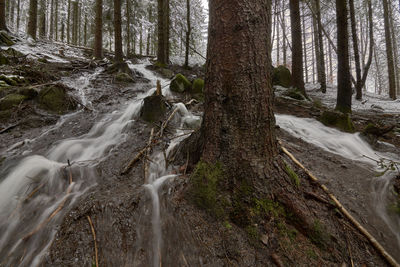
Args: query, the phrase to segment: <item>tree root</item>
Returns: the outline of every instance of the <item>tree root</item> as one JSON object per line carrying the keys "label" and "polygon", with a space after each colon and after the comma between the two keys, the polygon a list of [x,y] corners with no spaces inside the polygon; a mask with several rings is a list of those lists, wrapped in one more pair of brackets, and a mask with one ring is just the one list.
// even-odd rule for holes
{"label": "tree root", "polygon": [[349,213],[337,199],[329,190],[326,186],[320,183],[317,177],[316,177],[307,169],[283,146],[281,142],[279,142],[281,146],[282,151],[298,166],[307,174],[312,181],[319,185],[319,186],[329,197],[335,204],[336,206],[347,219],[351,221],[351,222],[370,242],[375,248],[390,265],[394,267],[400,267],[400,266],[396,261],[382,246],[355,218]]}
{"label": "tree root", "polygon": [[88,221],[90,225],[93,238],[94,242],[95,252],[95,257],[96,267],[98,267],[99,266],[98,261],[98,252],[96,236],[95,230],[91,219],[90,216],[87,216]]}

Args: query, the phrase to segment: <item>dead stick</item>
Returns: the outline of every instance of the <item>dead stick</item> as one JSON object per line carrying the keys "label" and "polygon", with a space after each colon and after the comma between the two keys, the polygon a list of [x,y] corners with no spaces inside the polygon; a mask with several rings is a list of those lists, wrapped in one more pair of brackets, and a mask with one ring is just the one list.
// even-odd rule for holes
{"label": "dead stick", "polygon": [[281,142],[278,142],[281,144],[281,148],[284,153],[297,165],[306,172],[307,175],[322,188],[323,191],[328,195],[345,217],[347,217],[353,224],[370,242],[385,259],[391,266],[396,267],[400,267],[400,266],[396,261],[380,244],[353,216],[349,213],[337,199],[329,190],[324,184],[320,184],[319,180],[294,157],[286,148],[282,146]]}
{"label": "dead stick", "polygon": [[89,222],[91,229],[93,237],[95,250],[95,257],[96,267],[98,267],[99,266],[98,261],[98,250],[97,246],[96,235],[94,227],[91,219],[90,216],[87,216],[87,218]]}
{"label": "dead stick", "polygon": [[60,203],[56,210],[54,210],[52,214],[44,221],[40,224],[32,231],[24,237],[23,238],[24,241],[28,240],[31,237],[36,233],[48,223],[55,217],[64,206],[65,203],[72,189],[72,185],[70,185],[67,190],[66,194],[63,201]]}
{"label": "dead stick", "polygon": [[174,115],[178,112],[179,108],[175,108],[175,109],[170,115],[166,121],[164,122],[163,123],[161,126],[159,137],[162,137],[163,133],[165,129],[168,125],[168,124],[172,119]]}

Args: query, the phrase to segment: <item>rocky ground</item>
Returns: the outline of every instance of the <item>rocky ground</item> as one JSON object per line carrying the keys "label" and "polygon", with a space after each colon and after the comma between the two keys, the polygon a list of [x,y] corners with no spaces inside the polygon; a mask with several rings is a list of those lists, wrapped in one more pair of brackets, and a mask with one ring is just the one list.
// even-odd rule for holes
{"label": "rocky ground", "polygon": [[[190,183],[190,172],[165,184],[160,192],[163,239],[160,266],[353,266],[386,266],[387,264],[365,238],[331,203],[325,193],[283,154],[286,162],[298,176],[299,186],[296,192],[307,200],[302,208],[320,218],[314,222],[313,234],[306,233],[296,224],[279,204],[273,203],[266,210],[266,215],[259,225],[254,225],[244,229],[227,220],[219,220],[195,206],[187,190]],[[24,155],[32,153],[44,154],[52,144],[59,140],[84,134],[106,114],[125,108],[131,99],[152,87],[147,81],[138,79],[136,83],[117,82],[115,75],[102,71],[110,65],[105,62],[95,64],[88,60],[79,59],[73,67],[68,63],[41,63],[37,58],[29,60],[22,56],[8,65],[0,66],[0,72],[8,76],[15,75],[23,77],[22,82],[0,88],[1,98],[0,103],[4,103],[4,97],[15,94],[21,97],[6,108],[0,108],[3,116],[0,120],[0,135],[2,139],[0,146],[0,174],[4,175]],[[128,174],[120,175],[122,171],[132,159],[146,144],[153,125],[139,119],[134,127],[125,129],[126,137],[107,157],[96,165],[96,183],[67,213],[57,231],[54,241],[42,261],[41,266],[95,266],[95,254],[92,230],[88,218],[93,222],[98,248],[99,266],[150,266],[152,257],[150,234],[152,230],[150,197],[143,187],[144,160],[137,163]],[[327,186],[362,224],[381,242],[390,253],[400,261],[398,245],[384,225],[373,211],[369,202],[370,186],[365,177],[372,177],[376,174],[365,166],[327,152],[290,135],[281,129],[277,129],[278,137],[289,150]],[[370,123],[381,129],[394,126],[388,133],[367,136],[377,149],[397,151],[392,147],[382,146],[377,139],[392,144],[399,149],[399,114],[380,114],[372,111],[352,114],[355,130],[364,131]],[[316,101],[303,101],[285,97],[276,97],[274,112],[304,117],[318,118],[328,109]],[[59,106],[52,110],[41,101],[41,91],[53,88],[63,88],[61,106],[73,102],[61,111]],[[158,66],[149,66],[160,77],[170,78],[179,72],[192,79],[203,76],[201,69],[183,70],[179,67],[163,68]],[[84,74],[90,76],[86,85],[76,83]],[[83,98],[78,89],[80,85],[89,88]],[[201,111],[201,104],[189,106],[195,113]],[[186,102],[192,98],[192,94],[184,94],[180,97]],[[66,51],[58,55],[61,59],[70,60]],[[167,109],[161,121],[168,117],[171,110]],[[182,166],[175,166],[176,173],[183,171]],[[24,95],[25,89],[37,92]],[[162,149],[159,144],[153,150]]]}

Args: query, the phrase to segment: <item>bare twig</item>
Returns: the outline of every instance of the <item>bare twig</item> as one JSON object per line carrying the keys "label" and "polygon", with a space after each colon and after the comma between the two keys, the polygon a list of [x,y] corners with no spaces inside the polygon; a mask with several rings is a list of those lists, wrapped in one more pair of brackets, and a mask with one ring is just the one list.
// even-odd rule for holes
{"label": "bare twig", "polygon": [[98,252],[96,236],[95,230],[91,219],[90,216],[87,216],[87,218],[89,222],[91,229],[92,234],[93,236],[95,251],[95,257],[96,267],[98,267],[99,266],[98,261]]}

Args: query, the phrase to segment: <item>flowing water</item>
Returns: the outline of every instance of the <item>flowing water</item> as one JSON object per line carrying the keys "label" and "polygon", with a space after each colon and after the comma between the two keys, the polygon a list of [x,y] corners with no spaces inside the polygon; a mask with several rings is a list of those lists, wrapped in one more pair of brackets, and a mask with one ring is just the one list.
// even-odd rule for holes
{"label": "flowing water", "polygon": [[[399,162],[399,156],[391,153],[383,153],[376,151],[361,137],[360,133],[351,134],[342,132],[332,128],[327,127],[314,119],[304,118],[300,118],[288,115],[276,115],[276,122],[280,127],[295,137],[299,138],[322,149],[353,161],[354,164],[361,163],[368,164],[370,168],[378,172],[384,171],[384,169],[380,169],[376,162],[383,158],[390,160]],[[366,181],[371,183],[371,202],[375,209],[376,214],[384,221],[394,236],[397,240],[398,250],[400,250],[400,218],[397,214],[392,214],[388,208],[393,202],[393,195],[390,188],[391,183],[398,173],[397,171],[387,171],[383,176],[377,177],[365,177]]]}

